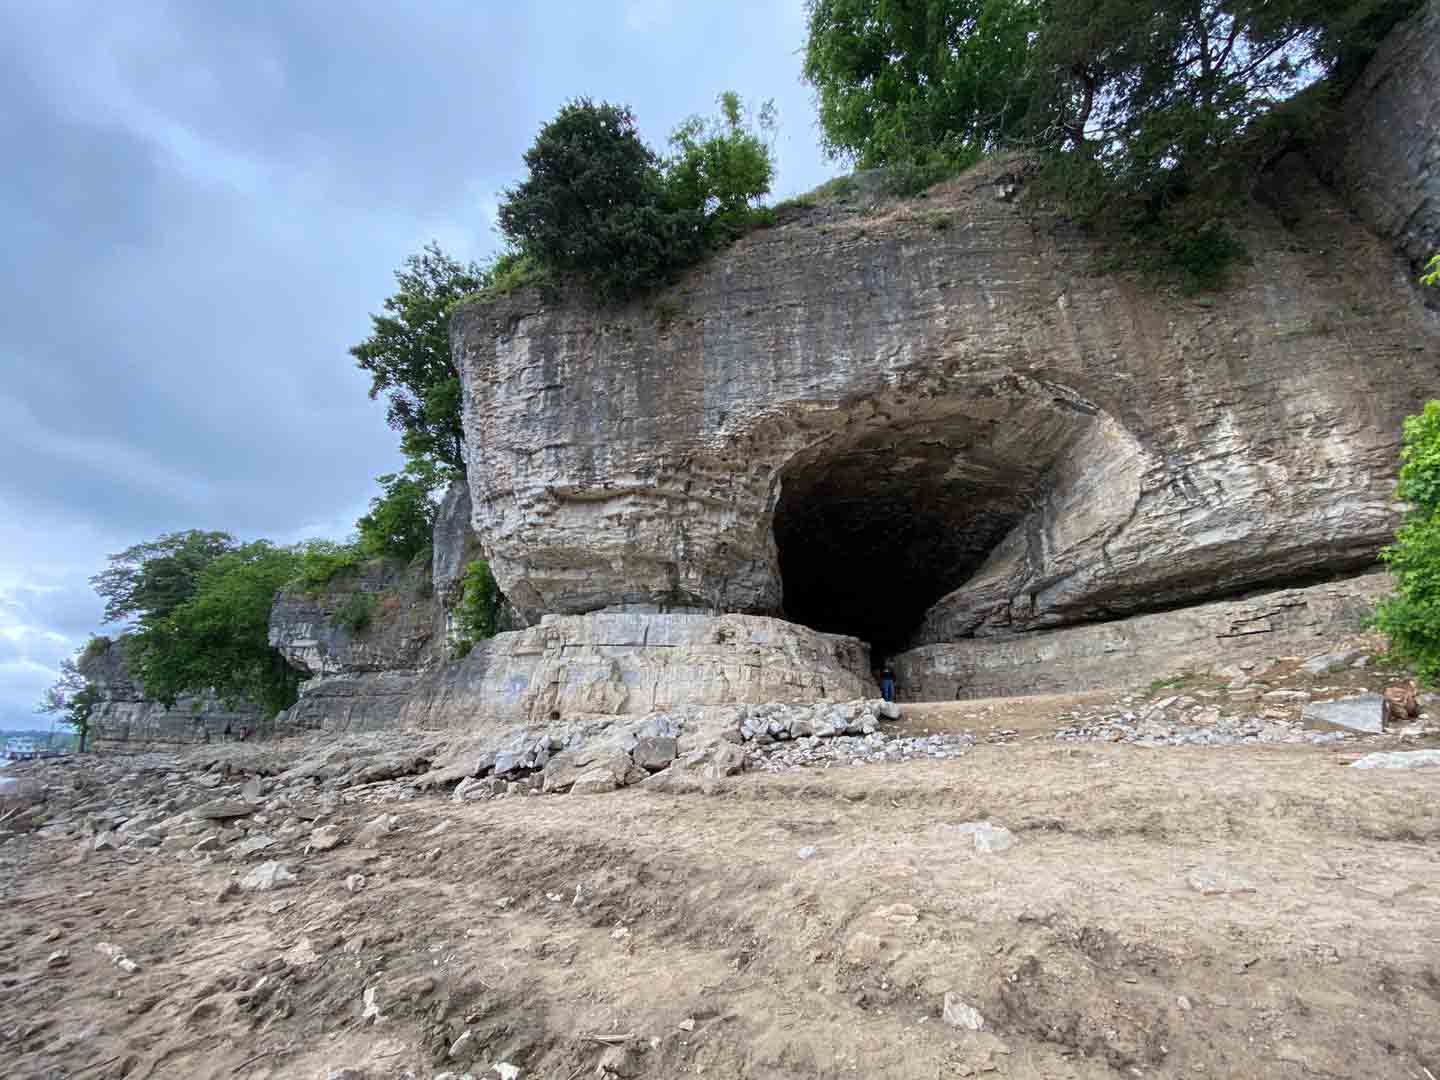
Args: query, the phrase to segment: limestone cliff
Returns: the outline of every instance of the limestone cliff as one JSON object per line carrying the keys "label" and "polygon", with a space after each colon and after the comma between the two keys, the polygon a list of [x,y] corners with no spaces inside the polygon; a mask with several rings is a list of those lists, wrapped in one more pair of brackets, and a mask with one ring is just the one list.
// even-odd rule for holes
{"label": "limestone cliff", "polygon": [[78,660],[79,670],[98,691],[99,701],[91,715],[89,748],[100,751],[125,751],[173,747],[222,739],[227,730],[237,739],[243,728],[260,729],[263,719],[259,709],[246,706],[228,707],[212,694],[182,697],[170,708],[147,696],[142,685],[129,670],[125,662],[124,639],[96,638]]}
{"label": "limestone cliff", "polygon": [[1440,327],[1408,287],[1409,265],[1354,218],[1302,160],[1281,170],[1300,213],[1281,220],[1259,205],[1239,225],[1253,259],[1223,293],[1191,297],[1151,280],[1102,272],[1105,250],[1063,221],[1024,209],[1004,164],[989,163],[917,199],[881,206],[828,206],[790,211],[651,300],[601,311],[575,299],[551,305],[529,290],[459,310],[452,338],[463,376],[474,522],[502,587],[525,617],[629,608],[778,614],[825,631],[851,633],[887,648],[1103,619],[1366,568],[1397,522],[1392,483],[1401,420],[1440,385]]}

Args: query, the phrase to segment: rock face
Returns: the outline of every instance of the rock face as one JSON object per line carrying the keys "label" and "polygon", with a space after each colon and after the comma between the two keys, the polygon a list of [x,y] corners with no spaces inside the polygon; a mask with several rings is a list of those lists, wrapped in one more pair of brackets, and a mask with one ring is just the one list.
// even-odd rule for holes
{"label": "rock face", "polygon": [[1292,198],[1285,223],[1258,206],[1240,225],[1253,258],[1223,294],[1188,298],[1145,279],[1101,273],[1102,248],[1060,221],[1034,217],[1004,194],[1015,179],[992,161],[918,199],[863,212],[835,206],[795,211],[692,272],[668,293],[618,309],[597,310],[575,299],[548,306],[528,290],[460,309],[452,340],[464,380],[473,518],[501,587],[524,617],[630,608],[776,614],[890,649],[1105,619],[1356,571],[1370,565],[1398,521],[1392,490],[1400,426],[1440,381],[1440,329],[1406,283],[1410,268],[1353,219],[1302,160],[1280,170]]}
{"label": "rock face", "polygon": [[1343,106],[1343,124],[1326,162],[1350,203],[1375,230],[1394,239],[1415,269],[1440,252],[1440,93],[1440,3],[1430,0],[1412,19],[1387,37],[1365,72],[1348,93]]}
{"label": "rock face", "polygon": [[[444,658],[444,613],[431,584],[431,566],[388,559],[369,562],[355,572],[340,574],[322,590],[285,590],[278,595],[270,616],[269,639],[291,665],[309,677],[301,686],[301,698],[276,724],[283,729],[370,730],[394,724],[423,672]],[[370,619],[363,628],[349,629],[339,614],[358,597],[369,597]]]}
{"label": "rock face", "polygon": [[78,661],[80,671],[99,692],[99,701],[91,717],[90,748],[100,751],[116,751],[161,748],[220,740],[228,727],[237,738],[243,728],[259,729],[264,719],[258,707],[227,708],[212,694],[179,698],[171,709],[146,695],[143,687],[125,665],[123,640],[113,641],[99,637]]}
{"label": "rock face", "polygon": [[1361,628],[1374,603],[1390,587],[1386,574],[1372,574],[1330,584],[1271,592],[1241,600],[1220,602],[1091,625],[925,646],[901,654],[893,659],[901,700],[932,701],[1021,694],[1070,692],[1138,684],[1190,670],[1205,670],[1292,653],[1302,655]]}
{"label": "rock face", "polygon": [[[270,614],[269,643],[281,651],[291,665],[312,678],[377,671],[416,670],[428,665],[435,657],[434,604],[428,565],[407,565],[395,559],[375,559],[351,572],[342,572],[325,587],[312,591],[289,589],[278,593]],[[370,616],[363,628],[348,629],[340,613],[358,598],[368,598]]]}
{"label": "rock face", "polygon": [[821,634],[779,620],[761,617],[631,613],[546,617],[538,627],[499,635],[478,645],[462,662],[440,669],[417,684],[400,714],[401,723],[422,728],[471,727],[479,718],[534,723],[578,715],[640,715],[673,707],[790,702],[845,701],[876,696],[866,645],[852,638]]}

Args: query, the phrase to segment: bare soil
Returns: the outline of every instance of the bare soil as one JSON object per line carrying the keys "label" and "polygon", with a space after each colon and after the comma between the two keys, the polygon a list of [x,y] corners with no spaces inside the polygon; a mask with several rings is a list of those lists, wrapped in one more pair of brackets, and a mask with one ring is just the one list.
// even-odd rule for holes
{"label": "bare soil", "polygon": [[[713,796],[621,792],[455,803],[438,794],[395,803],[344,802],[330,819],[349,833],[381,812],[396,814],[396,828],[371,849],[354,843],[306,855],[299,839],[243,862],[157,850],[80,853],[74,842],[25,835],[0,850],[0,1076],[324,1078],[346,1067],[370,1078],[494,1075],[497,1062],[518,1066],[522,1080],[603,1076],[873,1078],[1351,1077],[1440,1078],[1440,773],[1344,769],[1354,752],[1307,746],[1157,748],[1028,740],[978,746],[960,760],[734,777]],[[224,887],[264,858],[280,858],[300,877],[295,887],[219,899]],[[1010,851],[982,853],[954,826],[982,819],[1007,827],[1017,839]],[[978,1010],[986,1024],[978,1033],[945,1025],[940,1015],[947,992]],[[1030,713],[1008,704],[1005,724],[1018,729],[1056,711],[1050,701]],[[128,975],[95,947],[103,941],[140,965]],[[364,995],[372,988],[381,1019],[364,1019]],[[926,709],[910,705],[911,723],[927,725]]]}

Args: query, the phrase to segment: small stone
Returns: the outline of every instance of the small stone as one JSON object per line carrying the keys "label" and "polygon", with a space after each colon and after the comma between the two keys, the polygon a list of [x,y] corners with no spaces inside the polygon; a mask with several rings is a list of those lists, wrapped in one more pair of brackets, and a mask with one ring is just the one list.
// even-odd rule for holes
{"label": "small stone", "polygon": [[392,831],[393,825],[393,815],[382,815],[373,819],[357,832],[354,839],[356,845],[363,848],[374,848],[379,846],[381,839]]}
{"label": "small stone", "polygon": [[46,964],[47,968],[57,968],[67,966],[70,961],[70,955],[68,950],[62,949],[51,953],[47,959]]}
{"label": "small stone", "polygon": [[255,806],[241,800],[225,799],[217,799],[193,808],[188,812],[191,817],[203,820],[223,820],[248,816],[255,812]]}
{"label": "small stone", "polygon": [[449,1059],[457,1059],[468,1053],[473,1048],[474,1038],[472,1031],[468,1029],[449,1046],[448,1055]]}
{"label": "small stone", "polygon": [[366,877],[361,874],[352,874],[347,876],[344,882],[344,886],[348,892],[353,894],[363,890],[366,884]]}
{"label": "small stone", "polygon": [[797,856],[802,860],[808,860],[814,857],[818,854],[818,849],[813,846],[806,846],[798,849]]}
{"label": "small stone", "polygon": [[276,843],[275,838],[262,834],[257,834],[241,842],[234,850],[236,856],[242,859],[271,847]]}
{"label": "small stone", "polygon": [[947,1025],[971,1031],[981,1031],[984,1027],[984,1018],[979,1012],[953,993],[946,993],[944,998],[942,1018]]}
{"label": "small stone", "polygon": [[1440,748],[1411,751],[1381,752],[1368,754],[1352,763],[1350,767],[1360,769],[1403,769],[1440,768]]}
{"label": "small stone", "polygon": [[1005,827],[996,825],[988,821],[964,823],[956,827],[956,832],[970,837],[976,851],[982,853],[997,853],[1005,851],[1014,846],[1016,842],[1014,835]]}
{"label": "small stone", "polygon": [[696,1026],[696,1022],[694,1018],[686,1018],[677,1025],[680,1030],[688,1032],[693,1032]]}
{"label": "small stone", "polygon": [[1206,896],[1237,895],[1255,893],[1255,888],[1247,882],[1237,878],[1225,871],[1211,868],[1201,868],[1188,875],[1186,881],[1189,888]]}
{"label": "small stone", "polygon": [[308,849],[316,851],[328,851],[338,846],[342,841],[340,828],[336,825],[331,824],[318,827],[312,830],[307,845]]}
{"label": "small stone", "polygon": [[115,965],[123,972],[127,974],[135,974],[140,971],[140,967],[137,963],[125,956],[121,956],[115,961]]}
{"label": "small stone", "polygon": [[208,834],[189,848],[191,852],[196,854],[215,851],[220,848],[220,843],[218,834]]}
{"label": "small stone", "polygon": [[92,846],[94,851],[116,850],[119,846],[118,838],[114,832],[108,830],[98,833],[95,837]]}
{"label": "small stone", "polygon": [[378,987],[371,987],[364,990],[362,996],[362,1022],[380,1023],[385,1019],[378,1002]]}
{"label": "small stone", "polygon": [[497,1074],[499,1080],[518,1080],[521,1075],[521,1070],[512,1064],[504,1062],[494,1064],[493,1069]]}
{"label": "small stone", "polygon": [[254,777],[248,781],[242,786],[241,793],[242,798],[251,803],[257,803],[261,801],[263,797],[263,783],[259,777]]}
{"label": "small stone", "polygon": [[251,871],[240,880],[239,887],[245,891],[267,891],[294,885],[298,878],[283,864],[275,860],[261,864]]}
{"label": "small stone", "polygon": [[1181,995],[1177,999],[1177,1007],[1182,1011],[1189,1012],[1192,1008],[1192,1004],[1187,996]]}

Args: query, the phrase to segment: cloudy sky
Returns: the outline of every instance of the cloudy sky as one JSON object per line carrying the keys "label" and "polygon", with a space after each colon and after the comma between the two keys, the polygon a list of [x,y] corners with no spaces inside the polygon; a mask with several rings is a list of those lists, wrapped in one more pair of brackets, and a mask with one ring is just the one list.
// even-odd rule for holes
{"label": "cloudy sky", "polygon": [[397,464],[396,440],[345,350],[363,337],[403,258],[433,238],[455,256],[483,260],[498,247],[492,221],[498,190],[519,178],[520,158],[539,126],[572,96],[631,103],[652,145],[688,113],[707,112],[722,89],[776,101],[780,110],[778,197],[810,189],[839,170],[820,155],[809,92],[798,80],[803,0],[589,0],[585,2],[294,0],[285,3],[0,1],[0,383],[0,729],[35,726],[32,708],[66,657],[99,628],[101,605],[87,583],[110,553],[167,531],[198,527],[286,541],[312,535],[344,536],[372,493],[373,477]]}

